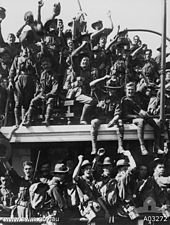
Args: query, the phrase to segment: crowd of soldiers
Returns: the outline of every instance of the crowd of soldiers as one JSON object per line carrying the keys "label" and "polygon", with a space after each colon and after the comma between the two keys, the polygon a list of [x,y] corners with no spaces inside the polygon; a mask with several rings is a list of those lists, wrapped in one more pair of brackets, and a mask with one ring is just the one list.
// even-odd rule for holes
{"label": "crowd of soldiers", "polygon": [[[52,17],[42,24],[41,19],[41,10],[44,2],[38,1],[38,17],[36,21],[31,10],[25,13],[23,26],[19,29],[16,35],[9,33],[6,43],[3,38],[1,27],[5,18],[5,9],[0,7],[0,99],[1,103],[0,114],[4,126],[29,126],[35,123],[37,114],[44,114],[42,124],[46,126],[50,125],[53,113],[56,109],[60,118],[63,101],[74,100],[75,104],[80,103],[80,114],[79,121],[81,125],[91,124],[92,151],[91,152],[92,162],[79,155],[78,164],[74,170],[62,162],[56,164],[54,171],[50,172],[50,164],[46,163],[41,166],[38,176],[33,173],[33,166],[31,162],[26,161],[23,166],[25,176],[20,178],[7,161],[3,163],[7,174],[1,177],[0,201],[3,214],[7,216],[29,217],[34,216],[48,217],[58,215],[63,218],[67,210],[76,207],[81,215],[92,221],[102,210],[110,223],[114,223],[114,215],[119,215],[124,217],[137,218],[138,214],[135,208],[141,206],[148,196],[152,196],[157,204],[162,210],[164,217],[168,216],[170,174],[165,173],[166,162],[158,157],[152,164],[152,174],[145,165],[137,166],[130,152],[124,149],[123,137],[124,133],[124,124],[131,123],[136,125],[140,145],[141,155],[149,155],[144,142],[144,128],[147,123],[154,129],[154,151],[158,156],[166,154],[160,143],[161,132],[159,118],[160,106],[161,47],[157,49],[159,53],[155,60],[152,56],[152,51],[136,34],[131,41],[126,30],[120,32],[109,42],[108,37],[114,29],[111,13],[107,14],[109,23],[109,27],[104,27],[101,20],[95,22],[91,25],[94,31],[90,34],[87,30],[86,14],[80,11],[68,25],[70,29],[64,30],[63,20],[59,18],[61,7],[60,3],[54,4]],[[97,137],[100,124],[117,127],[118,151],[124,157],[117,161],[115,167],[107,155],[101,162],[100,158],[102,150],[98,154]],[[167,122],[167,128],[169,129],[168,117],[170,113],[170,67],[168,61],[166,65],[165,90],[165,111]]]}
{"label": "crowd of soldiers", "polygon": [[141,211],[138,209],[142,208],[144,213],[148,213],[147,208],[143,207],[147,200],[151,201],[151,205],[155,205],[159,210],[157,212],[162,214],[164,218],[167,222],[170,217],[169,200],[170,202],[169,189],[170,183],[169,164],[169,160],[159,158],[155,158],[149,166],[142,164],[137,166],[132,154],[129,150],[124,151],[123,156],[114,164],[103,148],[101,148],[96,156],[92,160],[86,159],[83,155],[79,155],[77,161],[77,167],[72,166],[75,164],[70,160],[64,161],[58,161],[55,165],[54,170],[51,170],[50,162],[46,161],[41,162],[36,172],[31,161],[24,161],[23,166],[24,177],[20,177],[7,161],[3,161],[6,173],[0,177],[1,182],[0,191],[0,217],[23,218],[42,218],[48,224],[58,224],[58,221],[62,222],[74,218],[78,218],[85,217],[89,224],[95,224],[96,218],[105,218],[106,224],[114,224],[118,218],[127,218],[127,220],[135,220],[139,218]]}

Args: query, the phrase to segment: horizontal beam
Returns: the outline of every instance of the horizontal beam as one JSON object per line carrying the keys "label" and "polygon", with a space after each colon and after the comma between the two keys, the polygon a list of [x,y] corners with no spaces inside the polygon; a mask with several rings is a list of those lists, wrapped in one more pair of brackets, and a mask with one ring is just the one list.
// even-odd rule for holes
{"label": "horizontal beam", "polygon": [[[40,143],[45,142],[75,142],[90,141],[91,139],[90,132],[91,126],[89,125],[57,125],[55,126],[31,126],[27,128],[23,126],[20,126],[18,130],[14,133],[10,142],[13,143],[25,143],[32,142],[30,143],[36,142]],[[101,141],[106,141],[117,140],[116,129],[116,127],[107,128],[107,124],[102,124],[99,129],[98,140]],[[125,128],[124,137],[125,140],[137,140],[137,129],[136,125],[132,124],[125,124]],[[145,126],[144,139],[147,140],[152,140],[154,139],[153,132],[152,128],[148,125]],[[13,127],[2,127],[1,132],[7,137]]]}

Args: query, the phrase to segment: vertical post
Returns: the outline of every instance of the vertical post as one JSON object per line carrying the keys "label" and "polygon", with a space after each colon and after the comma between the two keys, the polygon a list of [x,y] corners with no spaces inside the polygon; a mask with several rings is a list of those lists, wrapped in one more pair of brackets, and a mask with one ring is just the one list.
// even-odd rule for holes
{"label": "vertical post", "polygon": [[164,131],[165,115],[165,111],[164,107],[165,103],[165,79],[166,55],[166,3],[167,5],[166,0],[162,0],[163,2],[163,10],[162,27],[162,38],[161,55],[161,82],[160,99],[160,115],[161,133],[162,138],[161,142],[165,140],[163,140],[164,136]]}

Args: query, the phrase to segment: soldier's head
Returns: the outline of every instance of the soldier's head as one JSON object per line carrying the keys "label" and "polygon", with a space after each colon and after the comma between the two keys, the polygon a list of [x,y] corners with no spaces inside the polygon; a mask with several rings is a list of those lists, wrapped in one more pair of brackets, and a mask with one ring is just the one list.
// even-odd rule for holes
{"label": "soldier's head", "polygon": [[71,37],[67,38],[67,45],[69,49],[73,49],[74,47],[74,43]]}
{"label": "soldier's head", "polygon": [[53,176],[52,181],[53,179],[53,182],[59,181],[63,181],[64,180],[67,173],[68,173],[69,169],[65,164],[61,163],[57,163],[55,166],[54,171],[51,172],[52,176]]}
{"label": "soldier's head", "polygon": [[26,177],[30,178],[32,176],[33,172],[33,163],[30,161],[24,161],[23,164],[23,169],[25,176]]}
{"label": "soldier's head", "polygon": [[104,35],[100,37],[99,42],[99,46],[102,48],[104,48],[106,44],[107,41],[107,37]]}
{"label": "soldier's head", "polygon": [[121,159],[117,161],[116,166],[119,174],[120,173],[127,171],[129,167],[129,164],[126,159]]}
{"label": "soldier's head", "polygon": [[144,57],[146,61],[150,60],[152,56],[152,50],[151,49],[147,49],[145,52]]}
{"label": "soldier's head", "polygon": [[29,11],[25,13],[24,17],[24,21],[28,24],[30,24],[34,22],[34,17],[32,12],[30,11]]}
{"label": "soldier's head", "polygon": [[11,63],[12,59],[11,55],[8,49],[9,48],[1,48],[0,51],[0,61],[4,63],[5,64]]}
{"label": "soldier's head", "polygon": [[138,35],[135,35],[133,38],[133,42],[135,45],[140,44],[141,41]]}
{"label": "soldier's head", "polygon": [[39,173],[40,171],[40,176],[43,177],[48,177],[50,173],[50,169],[51,167],[49,162],[43,162],[40,166]]}
{"label": "soldier's head", "polygon": [[42,57],[41,62],[41,66],[43,70],[47,70],[51,69],[52,66],[52,62],[51,57],[46,55],[47,56]]}
{"label": "soldier's head", "polygon": [[82,174],[86,177],[88,178],[92,176],[92,164],[88,161],[90,160],[84,160],[82,163],[81,168]]}
{"label": "soldier's head", "polygon": [[104,176],[109,176],[111,173],[113,169],[113,167],[110,157],[105,157],[102,165],[103,173]]}
{"label": "soldier's head", "polygon": [[147,166],[143,165],[140,165],[138,169],[138,174],[139,178],[144,179],[146,178],[148,174],[148,170]]}
{"label": "soldier's head", "polygon": [[163,176],[165,172],[165,166],[163,160],[159,159],[161,158],[156,158],[153,162],[153,175],[156,176]]}
{"label": "soldier's head", "polygon": [[81,59],[80,63],[80,67],[83,69],[85,69],[89,68],[90,64],[90,61],[88,56],[84,55]]}
{"label": "soldier's head", "polygon": [[7,43],[10,45],[14,43],[16,39],[15,35],[13,33],[9,33],[7,37]]}
{"label": "soldier's head", "polygon": [[126,86],[126,97],[133,97],[135,93],[136,90],[135,83],[131,82],[129,83],[127,83]]}

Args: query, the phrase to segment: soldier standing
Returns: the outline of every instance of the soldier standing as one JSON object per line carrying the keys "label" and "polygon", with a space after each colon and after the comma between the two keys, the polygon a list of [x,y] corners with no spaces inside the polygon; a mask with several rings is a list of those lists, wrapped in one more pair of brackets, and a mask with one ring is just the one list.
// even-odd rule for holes
{"label": "soldier standing", "polygon": [[28,218],[32,216],[32,211],[30,203],[29,188],[33,182],[33,165],[31,161],[26,161],[23,163],[23,167],[24,177],[19,176],[7,161],[5,163],[6,167],[9,171],[9,174],[12,180],[13,184],[15,184],[18,192],[18,197],[15,203],[15,208],[17,211],[17,216],[20,217]]}
{"label": "soldier standing", "polygon": [[11,67],[9,74],[9,88],[12,88],[14,91],[15,109],[14,107],[15,121],[16,126],[19,126],[20,122],[21,109],[22,107],[22,118],[24,118],[25,114],[29,107],[30,102],[32,99],[34,95],[35,91],[35,85],[37,76],[36,71],[36,60],[32,53],[30,48],[28,47],[30,46],[22,46],[22,50],[20,56],[16,57],[15,58]]}

